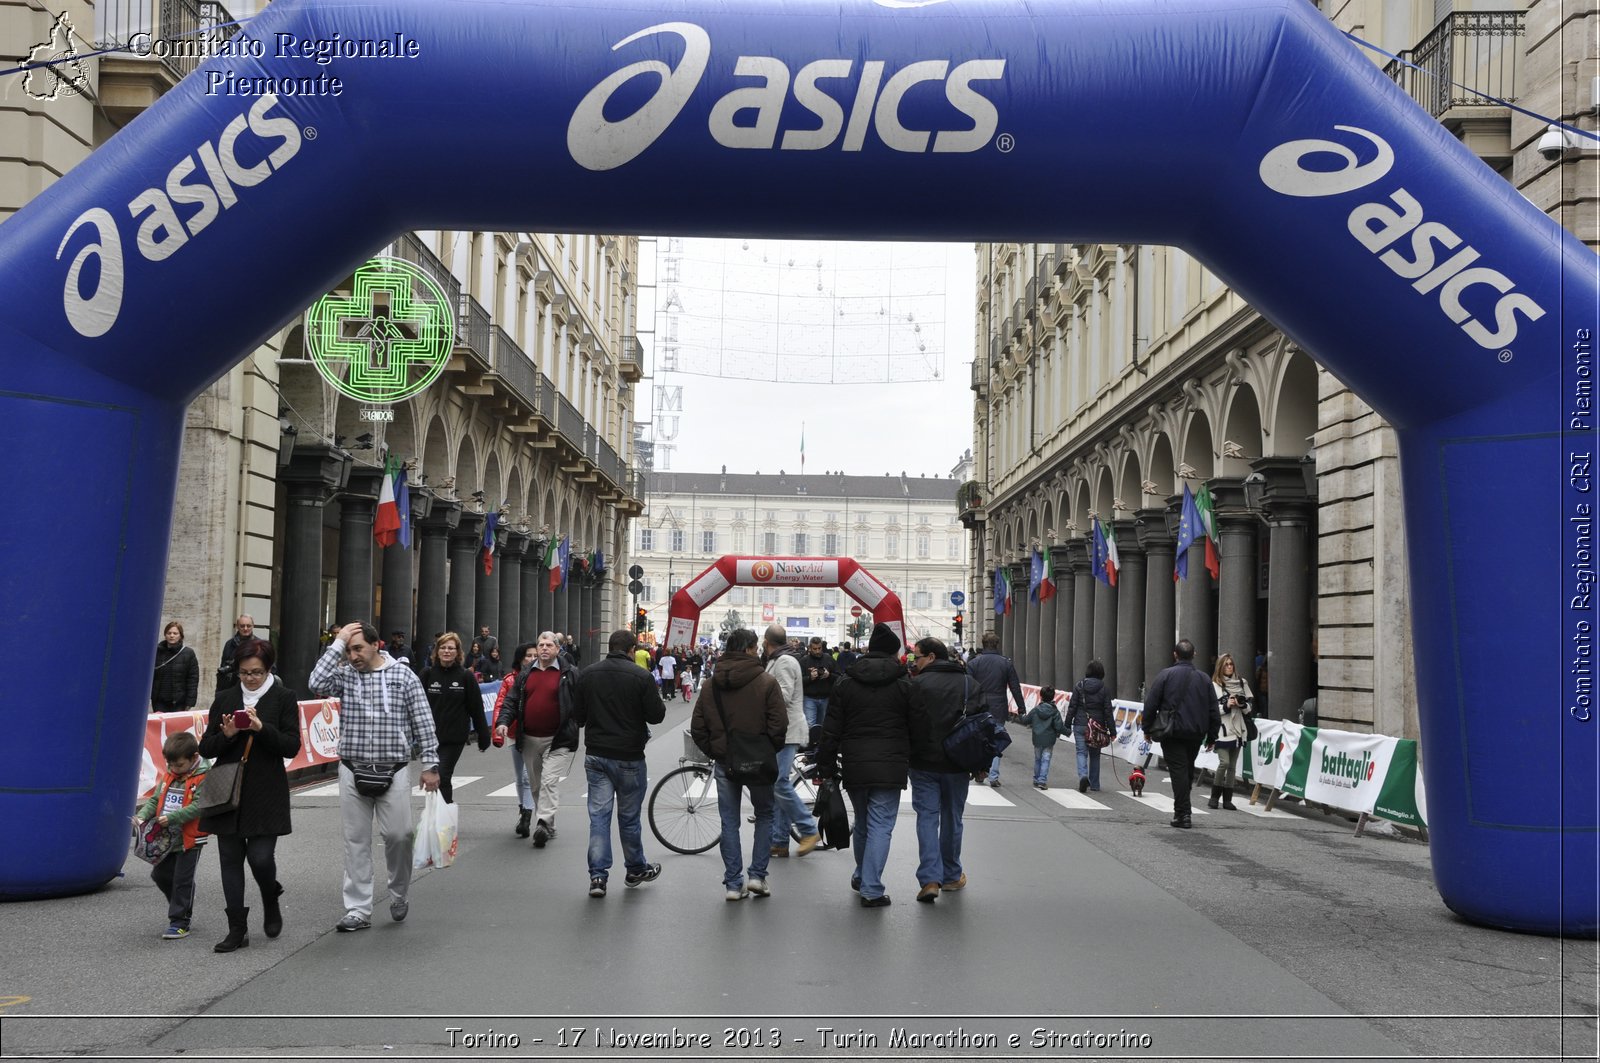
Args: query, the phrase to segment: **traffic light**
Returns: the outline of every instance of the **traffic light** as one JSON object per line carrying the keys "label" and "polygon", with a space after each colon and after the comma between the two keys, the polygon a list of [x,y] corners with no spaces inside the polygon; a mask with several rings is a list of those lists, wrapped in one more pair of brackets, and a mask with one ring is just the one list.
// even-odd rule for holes
{"label": "traffic light", "polygon": [[635,632],[641,633],[647,630],[648,624],[648,617],[647,612],[642,606],[636,610],[635,625]]}
{"label": "traffic light", "polygon": [[952,628],[956,641],[960,641],[962,633],[964,619],[962,613],[958,612],[952,619]]}

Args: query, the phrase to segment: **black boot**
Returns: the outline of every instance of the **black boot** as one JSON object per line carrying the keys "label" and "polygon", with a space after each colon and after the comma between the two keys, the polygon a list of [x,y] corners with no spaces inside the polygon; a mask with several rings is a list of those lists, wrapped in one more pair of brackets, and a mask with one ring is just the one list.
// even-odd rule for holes
{"label": "black boot", "polygon": [[1218,809],[1222,792],[1222,788],[1218,786],[1213,786],[1210,797],[1207,803],[1209,809]]}
{"label": "black boot", "polygon": [[263,917],[263,931],[268,938],[276,938],[282,932],[283,922],[279,899],[285,891],[281,883],[274,882],[269,889],[263,891],[262,905]]}
{"label": "black boot", "polygon": [[214,946],[214,952],[225,953],[248,946],[247,926],[248,908],[230,908],[225,910],[229,925],[229,931],[225,939]]}
{"label": "black boot", "polygon": [[515,831],[516,836],[520,838],[528,838],[530,834],[530,826],[532,810],[528,808],[521,808],[519,812],[519,816]]}
{"label": "black boot", "polygon": [[1221,787],[1222,799],[1222,808],[1226,810],[1238,810],[1233,802],[1233,791],[1231,787]]}

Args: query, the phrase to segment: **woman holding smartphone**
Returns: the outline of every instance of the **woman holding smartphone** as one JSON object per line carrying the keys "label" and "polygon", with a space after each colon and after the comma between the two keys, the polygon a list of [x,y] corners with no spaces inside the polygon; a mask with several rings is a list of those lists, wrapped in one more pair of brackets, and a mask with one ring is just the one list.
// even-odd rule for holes
{"label": "woman holding smartphone", "polygon": [[239,686],[219,691],[210,708],[208,725],[200,743],[200,754],[218,764],[246,760],[238,809],[201,819],[199,829],[216,837],[229,929],[227,937],[213,947],[215,952],[230,952],[248,945],[244,868],[247,861],[262,896],[263,930],[269,938],[276,938],[283,928],[279,897],[284,891],[277,879],[275,852],[277,837],[291,833],[289,785],[283,761],[297,755],[301,746],[297,699],[272,673],[276,655],[270,643],[253,639],[236,652]]}

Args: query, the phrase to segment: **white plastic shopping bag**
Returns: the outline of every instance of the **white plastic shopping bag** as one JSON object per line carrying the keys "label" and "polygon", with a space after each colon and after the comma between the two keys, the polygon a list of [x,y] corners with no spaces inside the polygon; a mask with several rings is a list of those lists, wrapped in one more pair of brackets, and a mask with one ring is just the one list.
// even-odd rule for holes
{"label": "white plastic shopping bag", "polygon": [[417,870],[428,866],[447,867],[454,862],[458,847],[458,806],[446,802],[438,791],[431,791],[425,795],[423,811],[417,825],[414,837],[413,867]]}

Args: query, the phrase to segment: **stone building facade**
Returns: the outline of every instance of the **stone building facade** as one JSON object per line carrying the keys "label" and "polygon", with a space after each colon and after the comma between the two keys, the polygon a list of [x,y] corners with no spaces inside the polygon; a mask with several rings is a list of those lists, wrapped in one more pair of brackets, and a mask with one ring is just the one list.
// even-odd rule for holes
{"label": "stone building facade", "polygon": [[[942,477],[832,473],[798,475],[780,471],[776,474],[715,472],[651,472],[646,477],[647,507],[634,529],[633,558],[644,571],[639,602],[655,632],[665,632],[670,597],[724,554],[747,556],[852,557],[901,598],[909,635],[953,640],[951,592],[963,590],[967,577],[967,538],[952,507],[958,481]],[[740,626],[758,629],[777,621],[799,636],[822,635],[831,645],[847,638],[852,599],[837,589],[734,587],[704,610],[699,638],[717,638],[720,623],[736,612]]]}

